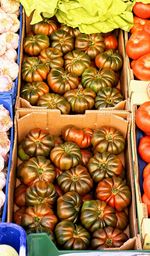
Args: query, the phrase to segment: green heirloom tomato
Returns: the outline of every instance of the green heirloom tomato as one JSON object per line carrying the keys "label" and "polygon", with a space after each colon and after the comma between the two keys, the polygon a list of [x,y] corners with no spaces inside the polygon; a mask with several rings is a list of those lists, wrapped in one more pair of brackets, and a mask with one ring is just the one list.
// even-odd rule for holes
{"label": "green heirloom tomato", "polygon": [[81,201],[82,202],[80,197],[79,194],[74,191],[70,191],[59,197],[57,201],[57,216],[62,220],[66,220],[64,219],[74,222],[75,224],[78,218],[79,213],[81,205]]}
{"label": "green heirloom tomato", "polygon": [[65,31],[70,35],[75,37],[79,35],[80,33],[79,29],[77,28],[73,28],[64,24],[61,24],[61,25],[60,29]]}
{"label": "green heirloom tomato", "polygon": [[70,169],[70,170],[64,172],[60,175],[58,176],[57,181],[57,182],[61,189],[65,192],[71,191],[75,191],[80,195],[84,195],[88,193],[92,189],[93,185],[93,181],[91,178],[89,173],[88,172],[87,168],[81,165],[79,165],[75,167]]}
{"label": "green heirloom tomato", "polygon": [[21,91],[21,97],[25,99],[30,102],[31,105],[36,105],[37,102],[40,97],[45,94],[49,92],[49,88],[47,84],[44,82],[34,82],[30,83],[27,83],[22,86]]}
{"label": "green heirloom tomato", "polygon": [[100,53],[104,51],[105,47],[104,39],[100,33],[96,33],[98,34],[80,34],[76,37],[75,44],[75,48],[82,51],[87,53],[91,59],[94,59],[98,53]]}
{"label": "green heirloom tomato", "polygon": [[58,30],[52,33],[50,39],[51,37],[51,46],[54,48],[58,49],[64,53],[66,53],[72,51],[74,47],[74,40],[73,36],[72,36],[68,33],[65,31],[61,29]]}
{"label": "green heirloom tomato", "polygon": [[126,228],[129,223],[128,209],[126,209],[123,211],[118,212],[120,211],[116,211],[117,222],[116,227],[117,228],[123,230]]}
{"label": "green heirloom tomato", "polygon": [[47,76],[49,71],[49,67],[42,63],[38,57],[26,57],[23,62],[22,67],[22,77],[24,81],[29,82],[40,82],[46,79]]}
{"label": "green heirloom tomato", "polygon": [[101,88],[111,87],[115,86],[118,82],[118,78],[116,74],[113,70],[105,69],[105,68],[98,71],[97,69],[93,67],[86,68],[82,75],[82,84],[84,87],[92,89],[93,91],[97,93]]}
{"label": "green heirloom tomato", "polygon": [[64,61],[62,55],[63,57],[63,53],[59,50],[55,48],[49,47],[49,48],[42,50],[40,53],[39,59],[44,63],[46,63],[49,67],[50,68],[56,68],[63,67]]}
{"label": "green heirloom tomato", "polygon": [[118,211],[122,211],[123,210],[130,204],[131,200],[131,192],[129,187],[126,183],[126,180],[121,179],[120,177],[115,177],[115,176],[111,178],[106,178],[99,182],[97,187],[96,190],[96,197],[100,200],[105,201],[109,205],[114,208]]}
{"label": "green heirloom tomato", "polygon": [[82,74],[86,68],[90,66],[91,63],[90,58],[87,54],[78,50],[74,50],[74,51],[68,53],[64,56],[65,62],[65,69],[69,72],[73,74],[78,76],[82,75]]}
{"label": "green heirloom tomato", "polygon": [[26,202],[25,197],[27,188],[28,187],[23,184],[21,184],[15,188],[15,190],[14,201],[17,206],[21,207],[25,206]]}
{"label": "green heirloom tomato", "polygon": [[119,71],[122,67],[123,62],[122,57],[119,53],[118,51],[111,49],[109,50],[108,50],[104,52],[97,55],[95,59],[96,66],[99,68],[105,68],[112,69],[114,71]]}
{"label": "green heirloom tomato", "polygon": [[91,142],[94,148],[94,151],[99,153],[108,152],[114,154],[118,154],[122,152],[124,150],[125,146],[125,139],[120,131],[112,127],[103,127],[94,131]]}
{"label": "green heirloom tomato", "polygon": [[[36,129],[32,129],[26,136],[21,143],[21,145],[25,153],[30,156],[48,156],[50,152],[50,151],[54,145],[54,141],[52,136],[45,130],[43,130],[39,128],[34,128]],[[23,161],[22,156],[22,152],[17,152],[19,153],[19,156]]]}
{"label": "green heirloom tomato", "polygon": [[27,206],[32,206],[40,204],[46,204],[51,208],[55,202],[57,197],[57,193],[56,193],[54,185],[52,183],[48,183],[44,181],[40,180],[38,181],[37,181],[26,190],[26,202]]}
{"label": "green heirloom tomato", "polygon": [[42,156],[39,156],[31,158],[30,159],[21,163],[18,167],[17,172],[17,176],[21,181],[22,182],[28,186],[29,186],[33,183],[39,180],[41,180],[45,181],[49,183],[54,181],[55,177],[55,169],[50,160],[49,160]]}
{"label": "green heirloom tomato", "polygon": [[92,236],[91,244],[93,249],[98,249],[98,250],[106,248],[114,248],[119,247],[125,243],[128,239],[128,237],[123,231],[116,228],[111,227],[107,227],[103,229],[100,229],[94,232]]}
{"label": "green heirloom tomato", "polygon": [[88,248],[90,241],[90,235],[88,231],[80,225],[73,224],[71,221],[65,220],[56,225],[55,232],[56,240],[59,246],[60,245],[62,248],[67,249],[80,250],[84,250]]}
{"label": "green heirloom tomato", "polygon": [[36,34],[40,34],[49,36],[50,35],[56,30],[57,30],[57,25],[55,21],[51,19],[45,18],[41,21],[42,22],[37,23],[32,26],[33,32]]}
{"label": "green heirloom tomato", "polygon": [[80,149],[75,143],[71,142],[65,142],[64,144],[60,144],[60,145],[54,147],[51,151],[50,156],[51,160],[59,169],[64,170],[69,170],[69,169],[78,165],[81,160],[81,154]]}
{"label": "green heirloom tomato", "polygon": [[69,114],[70,110],[70,105],[68,101],[62,96],[58,95],[60,94],[50,93],[48,93],[44,95],[40,97],[40,98],[37,103],[38,106],[45,107],[49,109],[56,109],[61,110],[59,111],[63,114]]}
{"label": "green heirloom tomato", "polygon": [[39,55],[42,50],[49,47],[49,40],[48,36],[44,35],[33,35],[25,37],[23,45],[25,53],[26,53],[31,56],[35,56]]}
{"label": "green heirloom tomato", "polygon": [[47,78],[48,83],[51,89],[56,93],[60,94],[64,94],[66,92],[77,88],[79,84],[79,80],[78,76],[72,74],[66,71],[62,68],[56,68],[51,70]]}
{"label": "green heirloom tomato", "polygon": [[107,88],[103,88],[99,90],[95,99],[95,108],[97,109],[113,107],[117,104],[123,100],[123,97],[118,89],[114,88],[105,87]]}
{"label": "green heirloom tomato", "polygon": [[96,95],[94,91],[88,88],[84,89],[83,88],[79,88],[77,89],[71,90],[65,93],[64,96],[70,104],[71,106],[72,112],[77,113],[83,113],[86,111],[84,110],[89,110],[93,108],[95,101],[95,99]]}
{"label": "green heirloom tomato", "polygon": [[57,217],[54,214],[52,210],[52,209],[49,208],[48,205],[44,204],[39,204],[41,205],[36,205],[27,207],[24,214],[22,216],[21,222],[21,226],[22,226],[26,229],[28,233],[41,232],[45,232],[50,233],[54,230],[55,226],[58,221]]}
{"label": "green heirloom tomato", "polygon": [[123,170],[123,166],[121,160],[115,155],[105,152],[101,154],[100,153],[96,153],[92,158],[91,157],[88,163],[88,168],[90,173],[92,177],[95,182],[99,182],[101,180],[106,177],[111,177],[115,175],[117,176],[121,175],[121,174]]}
{"label": "green heirloom tomato", "polygon": [[91,232],[93,232],[101,228],[103,228],[107,226],[110,226],[115,227],[116,225],[117,219],[115,214],[115,210],[111,207],[106,204],[106,203],[99,200],[90,200],[84,202],[81,209],[81,222],[84,227]]}

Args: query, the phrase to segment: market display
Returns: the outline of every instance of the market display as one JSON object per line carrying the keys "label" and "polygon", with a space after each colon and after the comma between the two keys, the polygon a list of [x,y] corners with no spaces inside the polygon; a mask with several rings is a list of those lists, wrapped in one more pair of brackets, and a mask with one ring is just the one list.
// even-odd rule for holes
{"label": "market display", "polygon": [[[60,255],[65,254],[65,249],[68,254],[87,253],[97,250],[107,251],[114,250],[114,255],[118,249],[121,256],[129,250],[143,253],[145,249],[149,251],[150,205],[150,101],[150,0],[95,0],[91,2],[87,0],[55,0],[51,1],[19,0],[0,0],[0,221],[9,225],[14,222],[15,227],[23,230],[24,234],[20,236],[16,230],[5,231],[0,225],[0,252],[5,256],[28,256],[37,256]],[[7,231],[11,237],[7,241],[3,240],[3,235],[7,238]],[[136,92],[139,92],[140,99],[136,99]],[[24,123],[27,130],[22,127]],[[23,236],[27,244],[22,240]]]}
{"label": "market display", "polygon": [[[14,213],[14,220],[25,228],[27,233],[38,232],[46,232],[56,239],[53,241],[62,249],[87,249],[91,247],[95,249],[121,246],[128,238],[128,235],[124,232],[128,224],[128,208],[131,202],[131,192],[125,177],[123,163],[118,154],[124,151],[125,145],[125,141],[124,137],[120,131],[111,127],[103,127],[95,130],[88,128],[83,129],[70,125],[63,128],[59,139],[55,143],[55,138],[47,131],[39,129],[33,129],[23,138],[18,147],[18,155],[21,161],[18,166],[16,172],[20,184],[15,188],[15,203],[18,209]],[[103,242],[98,238],[99,232],[105,232],[105,237]],[[118,239],[118,244],[113,241],[113,239]],[[83,159],[84,153],[87,160]]]}
{"label": "market display", "polygon": [[[85,113],[86,110],[99,109],[106,107],[114,107],[125,99],[122,94],[122,86],[120,83],[120,74],[123,63],[123,59],[121,55],[118,51],[118,47],[117,34],[113,33],[109,35],[100,33],[94,34],[83,34],[78,29],[74,29],[66,25],[62,25],[54,19],[44,19],[39,23],[33,25],[31,33],[27,34],[23,41],[24,55],[22,67],[22,84],[20,96],[31,104],[31,106],[45,107],[49,109],[59,109],[62,114],[76,114]],[[101,94],[101,89],[103,90]]]}

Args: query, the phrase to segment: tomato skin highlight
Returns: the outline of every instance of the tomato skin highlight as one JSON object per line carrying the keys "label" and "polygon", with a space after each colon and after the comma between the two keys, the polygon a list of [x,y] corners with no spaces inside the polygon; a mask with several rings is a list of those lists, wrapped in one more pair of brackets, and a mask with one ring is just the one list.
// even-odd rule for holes
{"label": "tomato skin highlight", "polygon": [[133,33],[129,39],[126,45],[126,52],[128,56],[129,57],[134,60],[135,60],[141,57],[146,54],[150,53],[150,34],[144,31],[138,31],[140,32]]}
{"label": "tomato skin highlight", "polygon": [[143,31],[144,29],[145,32],[150,33],[150,20],[144,19],[134,16],[134,24],[130,31],[131,34],[141,31]]}
{"label": "tomato skin highlight", "polygon": [[135,118],[136,120],[136,125],[143,131],[148,134],[150,134],[150,101],[146,101],[148,102],[145,102],[137,109]]}
{"label": "tomato skin highlight", "polygon": [[135,15],[141,18],[145,19],[150,18],[150,4],[145,4],[141,2],[136,2],[133,8],[133,11]]}
{"label": "tomato skin highlight", "polygon": [[145,136],[141,138],[140,141],[138,149],[138,152],[140,156],[145,162],[150,163],[150,136]]}

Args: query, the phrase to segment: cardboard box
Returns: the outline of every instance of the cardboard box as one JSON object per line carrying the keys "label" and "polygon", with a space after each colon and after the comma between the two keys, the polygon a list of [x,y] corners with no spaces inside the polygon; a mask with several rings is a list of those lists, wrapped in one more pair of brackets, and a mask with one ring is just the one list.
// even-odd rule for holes
{"label": "cardboard box", "polygon": [[[146,81],[138,80],[134,77],[133,71],[130,66],[130,60],[128,56],[126,54],[125,58],[126,68],[127,80],[128,90],[127,88],[128,94],[129,95],[127,95],[130,100],[131,105],[130,106],[130,110],[132,107],[132,105],[139,105],[145,102],[146,101],[150,100],[150,99],[147,93],[147,89],[150,84],[150,81]],[[129,34],[126,32],[124,32],[124,48],[126,48],[126,45],[129,38]]]}
{"label": "cardboard box", "polygon": [[[9,200],[8,209],[8,221],[11,222],[13,217],[13,197],[16,180],[15,179],[15,175],[17,163],[17,145],[31,129],[38,127],[42,129],[47,129],[51,134],[58,135],[60,134],[63,127],[69,124],[75,125],[80,128],[88,127],[92,128],[96,128],[104,126],[111,126],[120,130],[123,134],[126,139],[126,150],[125,154],[120,155],[121,159],[125,162],[126,170],[126,174],[127,180],[130,185],[132,194],[132,203],[129,209],[129,218],[130,222],[128,227],[126,230],[130,238],[121,248],[115,250],[128,250],[141,249],[141,245],[137,237],[138,230],[137,229],[137,224],[135,204],[135,195],[133,177],[133,172],[131,162],[131,156],[130,133],[130,116],[128,113],[124,113],[124,117],[121,117],[119,113],[101,111],[102,112],[93,112],[89,111],[85,114],[83,119],[83,115],[74,116],[62,115],[57,111],[31,111],[24,111],[17,111],[15,121],[16,130],[15,137],[13,156],[13,160],[10,179],[9,188],[9,192],[8,196]],[[73,251],[59,251],[54,244],[50,242],[57,252],[52,255],[59,255],[64,254],[69,252],[77,255],[77,252]],[[30,240],[34,241],[38,241],[40,234],[30,234]],[[34,255],[40,256],[41,249]],[[48,244],[46,248],[49,250],[50,245]],[[44,239],[46,245],[47,240]],[[35,254],[30,254],[28,255],[32,256]],[[48,255],[43,256],[49,256]]]}
{"label": "cardboard box", "polygon": [[[120,29],[118,36],[118,48],[123,58],[123,67],[121,72],[120,81],[118,85],[118,88],[120,88],[125,100],[117,104],[115,107],[111,108],[105,108],[105,110],[111,110],[115,109],[117,110],[121,110],[125,109],[128,110],[130,105],[129,102],[127,88],[128,90],[127,81],[126,66],[125,55],[124,42],[123,33]],[[45,109],[44,107],[32,106],[29,102],[24,99],[20,97],[20,91],[22,83],[21,78],[21,72],[20,72],[18,80],[18,89],[16,105],[16,109],[25,108],[31,108],[35,110],[38,109]],[[21,68],[23,60],[23,41],[26,34],[31,32],[31,24],[30,26],[31,16],[27,18],[24,11],[23,14],[23,26],[22,31],[21,46],[20,69],[21,71]]]}
{"label": "cardboard box", "polygon": [[148,218],[147,206],[142,202],[142,191],[141,193],[142,187],[142,172],[143,168],[142,166],[144,162],[144,160],[142,164],[141,161],[143,160],[139,160],[137,150],[138,145],[137,140],[137,128],[135,122],[135,114],[137,109],[137,105],[133,105],[132,112],[131,132],[131,141],[133,160],[134,180],[135,184],[136,200],[137,211],[138,219],[138,226],[142,241],[143,245],[143,249],[148,250],[150,250],[150,218]]}

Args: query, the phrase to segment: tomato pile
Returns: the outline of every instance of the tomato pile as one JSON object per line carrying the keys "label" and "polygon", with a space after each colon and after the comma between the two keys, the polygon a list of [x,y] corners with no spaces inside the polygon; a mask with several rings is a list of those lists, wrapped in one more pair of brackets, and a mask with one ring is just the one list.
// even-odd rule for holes
{"label": "tomato pile", "polygon": [[131,192],[125,177],[125,170],[119,154],[124,152],[125,146],[125,139],[120,131],[112,127],[107,126],[93,130],[89,128],[83,129],[70,125],[63,128],[60,136],[53,136],[47,131],[36,128],[31,130],[20,143],[18,147],[18,151],[19,163],[16,174],[19,181],[18,185],[15,190],[15,196],[14,200],[16,205],[14,215],[14,221],[25,228],[27,233],[42,232],[47,232],[60,249],[94,249],[120,247],[128,238],[125,230],[128,224],[128,208],[131,202]]}
{"label": "tomato pile", "polygon": [[131,35],[126,45],[126,52],[128,56],[128,57],[132,59],[131,63],[131,67],[136,78],[140,80],[144,80],[145,81],[150,80],[150,4],[145,4],[140,2],[136,2],[133,8],[134,15],[135,13],[134,20],[134,25],[130,31]]}
{"label": "tomato pile", "polygon": [[83,113],[87,110],[94,109],[98,109],[108,107],[113,107],[124,99],[120,91],[117,87],[122,66],[123,61],[121,56],[117,49],[118,44],[115,33],[104,34],[100,33],[87,35],[82,33],[77,29],[71,28],[65,25],[60,24],[55,20],[49,19],[45,19],[41,22],[32,26],[32,32],[25,37],[23,46],[24,48],[24,57],[22,65],[22,80],[21,97],[29,101],[31,105],[45,107],[51,109],[59,109],[62,114],[77,113]]}
{"label": "tomato pile", "polygon": [[136,125],[143,131],[145,135],[140,139],[138,147],[138,152],[142,160],[146,162],[147,164],[144,169],[143,172],[143,189],[144,193],[142,197],[142,201],[147,205],[148,213],[149,217],[150,215],[150,101],[143,103],[138,109],[136,113]]}

